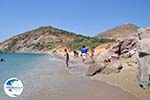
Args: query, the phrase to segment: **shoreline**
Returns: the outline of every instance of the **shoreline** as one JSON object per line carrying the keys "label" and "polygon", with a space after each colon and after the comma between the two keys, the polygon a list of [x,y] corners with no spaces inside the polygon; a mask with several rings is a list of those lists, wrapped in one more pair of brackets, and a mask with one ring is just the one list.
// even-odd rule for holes
{"label": "shoreline", "polygon": [[[71,73],[70,73],[68,69],[66,71],[65,66],[65,64],[63,60],[64,59],[59,59],[54,56],[44,55],[46,56],[35,56],[39,58],[30,63],[27,59],[26,65],[27,63],[26,68],[28,67],[30,69],[27,69],[21,73],[16,76],[17,77],[23,81],[24,87],[24,91],[22,95],[18,97],[18,99],[25,100],[29,100],[34,99],[38,100],[42,98],[42,99],[46,100],[50,99],[55,100],[92,100],[90,99],[99,100],[100,97],[104,100],[112,100],[112,98],[115,100],[121,100],[119,99],[126,100],[127,97],[128,99],[129,100],[137,100],[137,98],[133,95],[126,91],[125,91],[119,87],[108,84],[102,81],[94,80],[93,80],[78,73],[75,75]],[[6,93],[3,93],[2,99],[8,99],[10,98],[4,94]],[[75,67],[78,65],[79,68],[85,66],[81,66],[75,63]],[[28,56],[28,55],[23,54],[22,57],[26,56],[27,58]],[[18,62],[18,60],[15,60],[15,62]],[[113,93],[112,95],[112,91],[114,91]],[[80,68],[79,70],[76,71],[80,71]],[[29,57],[33,56],[31,55]],[[123,99],[121,98],[124,97]]]}
{"label": "shoreline", "polygon": [[[85,76],[81,75],[78,75],[80,76],[84,76],[83,77],[83,78],[87,78],[93,81],[94,80],[101,82],[105,82],[105,83],[110,85],[113,86],[117,87],[123,90],[124,91],[128,92],[130,94],[136,96],[134,97],[139,97],[133,93],[129,90],[124,88],[121,86],[114,84],[112,84],[114,83],[107,80],[106,82],[106,80],[102,80],[101,78],[93,76],[93,77],[86,76],[84,75]],[[74,62],[71,58],[71,62],[70,60],[71,64],[71,66],[74,66],[75,64],[75,67],[82,67],[85,71],[87,67],[88,69],[89,64],[81,64],[83,63],[78,61],[82,59],[79,58],[78,60],[77,58]],[[33,53],[30,52],[29,54],[47,54],[51,56],[51,55],[55,56],[53,57],[64,62],[64,56],[61,54],[55,54],[51,52],[48,52],[44,53],[46,52],[42,53],[43,52],[38,53],[40,52],[36,53],[35,52]],[[70,72],[70,69],[67,69],[67,72],[69,72],[69,74],[73,75],[76,73]],[[79,74],[77,72],[77,74],[75,76]],[[80,70],[81,69],[77,70],[80,71]],[[25,51],[24,53],[26,53]],[[65,67],[64,68],[65,70]]]}

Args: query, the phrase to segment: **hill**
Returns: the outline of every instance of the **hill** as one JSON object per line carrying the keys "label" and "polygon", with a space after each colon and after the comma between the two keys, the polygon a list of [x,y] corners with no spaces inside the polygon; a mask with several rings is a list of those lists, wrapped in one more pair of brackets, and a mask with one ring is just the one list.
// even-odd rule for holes
{"label": "hill", "polygon": [[137,25],[131,24],[125,24],[118,26],[114,28],[108,30],[97,35],[96,37],[100,37],[115,38],[116,39],[117,38],[121,38],[125,37],[129,35],[134,35],[137,31],[139,28]]}
{"label": "hill", "polygon": [[0,50],[8,52],[43,52],[56,49],[63,48],[74,49],[78,49],[83,45],[85,45],[89,47],[90,48],[94,48],[100,44],[108,42],[110,42],[113,40],[105,39],[100,39],[93,37],[88,37],[80,35],[74,33],[59,29],[49,26],[45,26],[47,27],[42,27],[26,32],[15,36],[1,43],[0,44]]}

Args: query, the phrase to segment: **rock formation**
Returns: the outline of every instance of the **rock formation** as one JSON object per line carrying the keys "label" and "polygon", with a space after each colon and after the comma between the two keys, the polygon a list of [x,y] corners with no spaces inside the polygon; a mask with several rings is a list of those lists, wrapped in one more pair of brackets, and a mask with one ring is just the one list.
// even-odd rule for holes
{"label": "rock formation", "polygon": [[138,50],[138,71],[137,75],[139,82],[140,86],[146,89],[150,89],[150,27],[145,28],[139,29],[140,39],[139,37],[140,41],[139,39],[137,50]]}
{"label": "rock formation", "polygon": [[[87,74],[88,75],[95,75],[95,73],[101,72],[103,74],[108,74],[116,72],[115,73],[121,72],[119,71],[122,70],[124,66],[123,64],[122,66],[122,58],[127,59],[132,57],[136,52],[137,43],[138,41],[136,36],[129,36],[131,37],[121,38],[114,43],[111,47],[102,52],[98,55],[97,56],[97,62],[102,63],[99,65],[100,64],[95,64],[90,66],[88,71]],[[116,54],[120,57],[118,58],[114,58],[113,55]]]}

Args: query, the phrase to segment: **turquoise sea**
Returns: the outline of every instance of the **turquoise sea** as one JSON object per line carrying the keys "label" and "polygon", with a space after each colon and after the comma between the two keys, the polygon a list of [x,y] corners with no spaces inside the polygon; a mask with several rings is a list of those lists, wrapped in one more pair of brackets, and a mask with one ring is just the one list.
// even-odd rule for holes
{"label": "turquoise sea", "polygon": [[0,58],[2,58],[6,61],[2,62],[0,62],[0,100],[6,99],[4,98],[7,97],[5,93],[4,94],[3,86],[6,80],[10,78],[18,78],[22,80],[23,80],[24,77],[23,76],[31,70],[40,65],[41,65],[41,61],[45,59],[45,60],[49,58],[49,55],[44,54],[40,54],[18,53],[2,53],[4,54],[0,54]]}

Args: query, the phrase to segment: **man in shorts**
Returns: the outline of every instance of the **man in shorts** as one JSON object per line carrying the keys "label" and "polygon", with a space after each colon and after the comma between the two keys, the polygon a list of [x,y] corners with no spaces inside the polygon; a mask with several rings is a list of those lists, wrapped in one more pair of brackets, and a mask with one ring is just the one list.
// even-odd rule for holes
{"label": "man in shorts", "polygon": [[87,55],[88,49],[83,45],[81,49],[81,54],[83,63],[85,63],[85,60]]}

